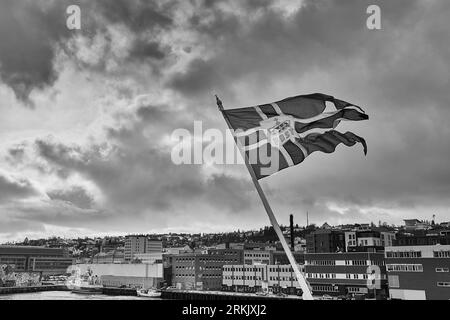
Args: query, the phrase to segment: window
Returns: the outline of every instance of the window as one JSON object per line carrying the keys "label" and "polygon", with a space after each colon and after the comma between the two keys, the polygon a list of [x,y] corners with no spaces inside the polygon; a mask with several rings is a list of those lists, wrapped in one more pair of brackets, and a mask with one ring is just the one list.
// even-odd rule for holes
{"label": "window", "polygon": [[400,287],[399,282],[399,276],[395,275],[389,275],[388,278],[389,287],[394,288],[398,288]]}
{"label": "window", "polygon": [[352,261],[353,265],[358,266],[362,266],[367,265],[367,261],[365,260],[354,260]]}
{"label": "window", "polygon": [[436,268],[436,270],[435,268],[436,272],[449,272],[449,268]]}
{"label": "window", "polygon": [[450,287],[450,282],[438,282],[437,285],[439,287]]}
{"label": "window", "polygon": [[422,255],[421,251],[408,251],[404,252],[400,251],[389,251],[387,252],[386,253],[386,257],[389,258],[418,258],[422,257]]}

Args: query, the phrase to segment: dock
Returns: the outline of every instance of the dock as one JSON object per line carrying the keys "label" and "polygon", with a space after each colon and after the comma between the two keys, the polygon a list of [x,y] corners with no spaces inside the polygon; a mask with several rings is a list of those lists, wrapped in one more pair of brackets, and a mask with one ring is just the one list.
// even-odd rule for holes
{"label": "dock", "polygon": [[302,298],[298,296],[288,296],[284,297],[272,295],[258,295],[251,293],[228,292],[220,291],[205,291],[183,290],[166,290],[162,292],[161,299],[182,300],[202,300],[206,301],[229,300],[277,300],[302,301]]}
{"label": "dock", "polygon": [[23,293],[31,293],[35,292],[52,291],[71,291],[64,285],[44,285],[40,286],[36,286],[16,287],[0,287],[0,295],[12,294]]}

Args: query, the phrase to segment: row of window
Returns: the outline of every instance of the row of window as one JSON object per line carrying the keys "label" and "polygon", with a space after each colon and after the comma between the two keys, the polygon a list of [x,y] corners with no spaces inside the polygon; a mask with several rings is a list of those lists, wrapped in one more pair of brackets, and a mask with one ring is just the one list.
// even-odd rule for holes
{"label": "row of window", "polygon": [[234,280],[262,280],[262,277],[260,276],[249,275],[247,276],[235,275],[237,276],[230,276],[227,275],[223,276],[223,279]]}
{"label": "row of window", "polygon": [[367,264],[367,260],[352,260],[352,265],[355,266],[366,266]]}
{"label": "row of window", "polygon": [[421,251],[387,251],[386,253],[386,257],[389,258],[421,258],[422,256],[422,255]]}
{"label": "row of window", "polygon": [[225,271],[236,272],[254,272],[258,271],[257,268],[251,267],[223,267],[224,272]]}
{"label": "row of window", "polygon": [[434,252],[434,257],[439,258],[450,258],[450,251],[434,251],[433,254]]}
{"label": "row of window", "polygon": [[[214,257],[210,257],[208,258],[199,258],[199,262],[218,263],[237,263],[238,261],[238,259],[220,258]],[[194,262],[195,260],[195,258],[176,258],[175,261],[178,262]]]}
{"label": "row of window", "polygon": [[333,266],[335,265],[335,261],[333,260],[309,260],[308,263],[309,265],[322,266]]}
{"label": "row of window", "polygon": [[449,268],[436,268],[435,271],[438,272],[449,272]]}
{"label": "row of window", "polygon": [[290,267],[269,267],[269,272],[293,272],[292,268]]}
{"label": "row of window", "polygon": [[[333,260],[307,260],[306,263],[307,265],[326,266],[335,266],[337,261]],[[359,266],[364,266],[368,265],[368,261],[366,260],[345,260],[345,265],[350,266],[348,265]],[[384,265],[384,261],[371,261],[372,264],[377,265]]]}
{"label": "row of window", "polygon": [[347,287],[347,292],[350,293],[367,293],[368,289],[367,288],[355,287]]}
{"label": "row of window", "polygon": [[308,273],[307,276],[309,278],[327,279],[332,278],[332,279],[336,278],[336,274],[322,273]]}
{"label": "row of window", "polygon": [[243,255],[247,258],[248,257],[257,257],[262,258],[262,257],[266,258],[270,257],[270,254],[268,253],[245,253],[245,255]]}
{"label": "row of window", "polygon": [[423,272],[423,268],[422,264],[387,264],[386,266],[388,273],[389,271],[402,272]]}
{"label": "row of window", "polygon": [[339,290],[337,286],[333,286],[319,285],[312,285],[312,290],[318,292],[338,292]]}

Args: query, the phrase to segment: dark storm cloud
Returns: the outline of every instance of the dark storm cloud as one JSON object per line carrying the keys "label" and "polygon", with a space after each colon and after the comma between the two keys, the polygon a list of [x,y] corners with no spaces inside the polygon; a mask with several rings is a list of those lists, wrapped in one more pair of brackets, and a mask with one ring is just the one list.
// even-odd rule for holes
{"label": "dark storm cloud", "polygon": [[25,198],[38,194],[37,190],[34,188],[30,182],[24,179],[14,179],[8,178],[0,174],[0,201],[8,201],[6,200]]}
{"label": "dark storm cloud", "polygon": [[[374,41],[368,38],[369,32],[366,27],[366,8],[371,4],[379,4],[383,9],[383,22],[385,28],[403,28],[412,14],[417,8],[417,1],[339,1],[321,0],[319,1],[306,1],[301,9],[288,18],[277,10],[268,8],[265,3],[261,3],[259,14],[254,20],[248,19],[246,15],[239,17],[232,12],[224,12],[220,7],[212,6],[207,10],[200,10],[191,17],[192,28],[199,31],[203,36],[209,36],[207,45],[214,49],[217,53],[206,59],[201,58],[193,60],[185,71],[175,74],[170,83],[176,89],[186,94],[197,94],[211,91],[213,87],[235,82],[244,77],[251,77],[267,86],[276,80],[280,76],[297,72],[299,77],[306,72],[316,68],[325,70],[343,61],[364,57],[370,58],[374,49],[381,47],[385,50],[390,50],[383,41],[390,40],[388,36],[380,36]],[[243,8],[248,15],[259,11],[256,2],[252,7]],[[214,17],[209,19],[202,19],[203,16]]]}
{"label": "dark storm cloud", "polygon": [[42,88],[53,83],[57,77],[53,66],[54,46],[64,38],[68,36],[68,31],[65,27],[65,7],[57,1],[48,2],[38,1],[25,1],[5,0],[1,2],[0,19],[0,74],[3,81],[13,89],[18,99],[22,100],[30,104],[28,97],[33,88]]}
{"label": "dark storm cloud", "polygon": [[[106,127],[106,144],[71,144],[49,139],[36,139],[35,146],[41,162],[34,165],[50,176],[66,179],[80,176],[97,187],[104,198],[103,211],[89,210],[101,202],[84,190],[49,190],[51,211],[26,209],[21,217],[64,224],[87,226],[108,216],[108,221],[116,217],[151,216],[155,228],[163,226],[175,210],[183,211],[193,221],[204,220],[210,207],[213,218],[217,213],[232,218],[254,216],[256,210],[262,210],[244,168],[240,179],[219,173],[206,175],[202,166],[176,166],[171,163],[169,148],[160,143],[176,128],[191,129],[194,120],[204,120],[204,127],[225,127],[215,107],[211,94],[217,92],[228,105],[241,106],[241,98],[256,104],[311,90],[321,91],[363,106],[372,119],[366,123],[352,126],[341,123],[339,129],[344,128],[366,137],[369,147],[368,158],[362,158],[358,148],[340,148],[332,155],[314,154],[299,166],[280,173],[262,182],[273,205],[283,217],[289,214],[310,211],[310,221],[318,223],[389,221],[390,209],[407,209],[418,215],[423,207],[449,208],[450,168],[447,163],[450,155],[449,103],[450,72],[449,25],[450,2],[403,0],[392,1],[330,0],[310,0],[288,15],[273,7],[274,1],[211,1],[187,1],[194,9],[182,13],[188,15],[184,23],[174,20],[174,3],[156,6],[149,1],[109,1],[95,1],[82,5],[88,12],[85,29],[80,32],[89,47],[93,46],[95,35],[105,33],[106,49],[98,65],[81,62],[79,67],[107,74],[106,61],[111,58],[121,66],[113,79],[124,79],[123,75],[140,80],[136,72],[154,63],[161,75],[156,82],[167,80],[165,88],[154,87],[169,95],[181,93],[182,100],[161,104],[149,100],[133,110],[117,114],[118,124]],[[158,40],[166,31],[190,36],[182,44],[189,62],[173,72],[165,69],[167,57],[182,60],[171,46]],[[106,30],[111,24],[124,26],[136,36],[124,57],[118,58],[110,53],[114,41]],[[31,71],[29,77],[36,83],[51,84],[55,75],[48,60],[36,60],[42,64]],[[369,31],[366,27],[366,7],[377,3],[382,9],[382,31]],[[33,162],[32,158],[23,154],[28,146],[19,146],[9,151],[11,161]],[[3,80],[21,72],[18,64],[10,63],[11,69],[1,69]],[[11,52],[1,50],[0,57],[3,67],[5,59],[16,59]],[[44,44],[61,39],[65,34],[51,36]],[[53,58],[48,46],[36,46]],[[125,89],[133,91],[133,86],[123,81]]]}
{"label": "dark storm cloud", "polygon": [[66,201],[74,205],[79,208],[84,209],[91,209],[94,202],[94,200],[90,194],[83,188],[79,186],[73,186],[67,190],[52,190],[47,192],[47,195],[53,200],[59,200]]}
{"label": "dark storm cloud", "polygon": [[[108,26],[115,23],[123,25],[130,29],[137,37],[130,50],[125,62],[135,62],[139,63],[153,59],[157,61],[163,59],[170,54],[170,48],[163,46],[158,42],[144,38],[150,32],[164,28],[169,28],[172,24],[169,10],[155,4],[151,1],[134,0],[130,1],[86,1],[82,0],[72,1],[68,0],[56,1],[5,0],[1,2],[0,19],[0,76],[5,83],[12,88],[17,98],[32,107],[29,95],[33,89],[42,89],[53,84],[59,76],[54,66],[57,49],[63,49],[71,59],[77,59],[74,55],[74,48],[68,45],[70,39],[79,36],[92,40],[96,34],[104,32]],[[66,10],[69,5],[80,5],[81,11],[82,30],[70,31],[66,26],[67,15]],[[94,68],[78,60],[78,65],[83,68]],[[105,36],[111,47],[112,38]],[[104,72],[104,67],[98,70]]]}
{"label": "dark storm cloud", "polygon": [[167,1],[165,5],[159,5],[156,1],[134,0],[118,0],[114,1],[106,0],[97,0],[95,1],[87,1],[93,4],[92,5],[93,9],[100,15],[104,17],[111,23],[118,23],[127,25],[134,31],[138,33],[143,31],[147,31],[155,27],[161,27],[166,28],[172,25],[174,20],[170,17],[171,11],[171,1]]}
{"label": "dark storm cloud", "polygon": [[[77,174],[98,186],[105,198],[105,208],[111,217],[124,213],[137,217],[145,212],[151,216],[155,223],[164,223],[167,213],[184,206],[205,205],[231,213],[238,213],[249,209],[252,203],[248,198],[252,191],[251,185],[247,181],[220,174],[205,176],[200,165],[174,165],[171,160],[171,148],[155,145],[162,137],[176,128],[189,127],[191,118],[165,105],[152,106],[143,104],[135,109],[133,120],[125,125],[107,129],[111,150],[106,156],[102,151],[102,146],[94,145],[89,148],[82,148],[75,145],[71,146],[48,140],[37,140],[35,144],[38,153],[51,167],[66,170],[70,175]],[[78,192],[51,192],[47,194],[53,199],[66,200],[81,208],[86,207],[86,202],[93,207],[90,196]]]}
{"label": "dark storm cloud", "polygon": [[[279,202],[288,197],[293,200],[292,205],[298,204],[297,194],[317,198],[315,203],[301,203],[303,209],[312,208],[321,219],[368,218],[359,209],[372,206],[398,209],[425,206],[445,207],[450,204],[446,196],[450,191],[450,169],[446,164],[450,154],[448,141],[450,134],[448,127],[450,96],[447,91],[450,86],[450,49],[442,44],[450,42],[448,18],[450,4],[446,1],[338,1],[324,0],[320,1],[305,1],[303,7],[288,17],[275,10],[264,8],[255,19],[238,18],[229,12],[225,13],[219,6],[212,6],[214,19],[202,19],[202,16],[211,16],[211,12],[199,10],[191,20],[192,25],[210,36],[208,46],[214,49],[214,54],[206,58],[193,59],[184,71],[174,74],[168,85],[189,97],[199,99],[217,90],[224,91],[224,100],[236,105],[235,96],[252,96],[254,103],[262,103],[259,92],[274,92],[270,96],[281,98],[274,86],[302,80],[305,75],[318,72],[336,83],[326,84],[332,94],[347,93],[341,97],[362,105],[372,118],[365,126],[345,127],[351,130],[361,130],[369,145],[369,155],[364,161],[358,157],[353,161],[353,150],[338,150],[331,160],[316,154],[290,173],[280,173],[278,178],[272,178],[276,185],[283,185],[286,180],[294,191],[288,192],[275,189],[271,193],[284,195]],[[371,3],[381,6],[382,31],[369,31],[366,27],[366,9]],[[335,203],[348,208],[344,213],[329,209],[324,203]],[[244,94],[237,89],[241,83],[254,90]],[[322,84],[317,84],[317,90],[324,90]]]}

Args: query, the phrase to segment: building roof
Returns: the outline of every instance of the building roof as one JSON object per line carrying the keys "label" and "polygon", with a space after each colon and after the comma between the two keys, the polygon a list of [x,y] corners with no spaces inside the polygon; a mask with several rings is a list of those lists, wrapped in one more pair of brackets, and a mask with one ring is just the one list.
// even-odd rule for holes
{"label": "building roof", "polygon": [[32,255],[55,256],[62,256],[64,251],[62,248],[50,248],[38,246],[14,246],[8,245],[10,246],[0,246],[0,255]]}

